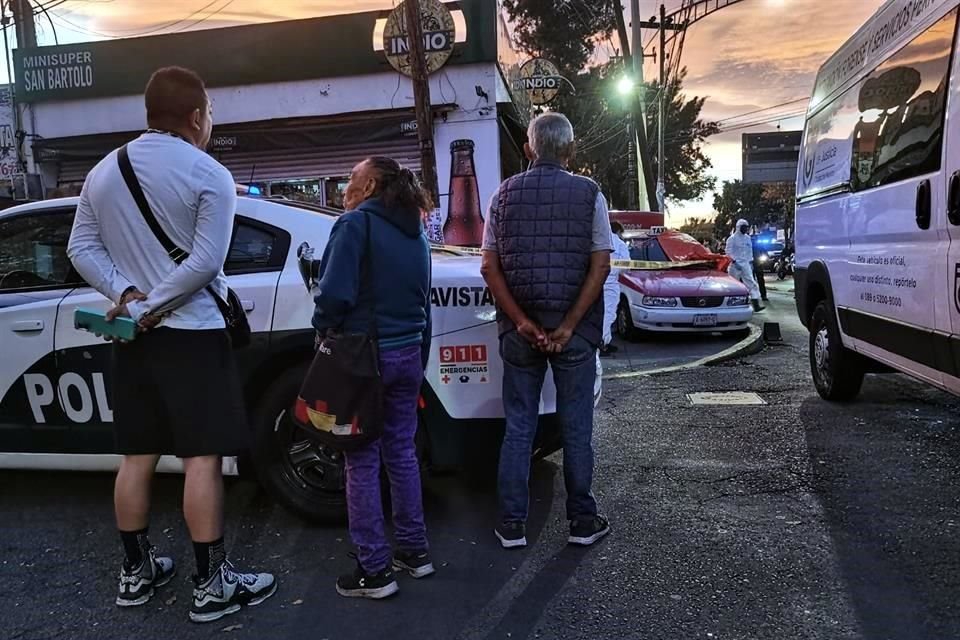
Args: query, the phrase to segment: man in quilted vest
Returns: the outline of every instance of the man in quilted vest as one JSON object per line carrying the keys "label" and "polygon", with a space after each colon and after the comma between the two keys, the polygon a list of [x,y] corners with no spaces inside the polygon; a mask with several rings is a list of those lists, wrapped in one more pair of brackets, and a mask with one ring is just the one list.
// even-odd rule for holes
{"label": "man in quilted vest", "polygon": [[485,224],[482,273],[497,304],[501,356],[504,364],[503,391],[506,431],[500,457],[498,480],[500,517],[495,532],[504,549],[526,546],[525,525],[528,513],[529,473],[532,448],[538,425],[540,396],[548,365],[552,369],[557,391],[557,416],[561,424],[564,453],[564,469],[571,544],[591,545],[611,531],[607,520],[600,516],[592,493],[593,459],[592,441],[596,353],[603,336],[603,284],[610,271],[611,235],[606,201],[596,182],[565,170],[575,151],[573,126],[562,113],[545,113],[530,123],[525,153],[532,164],[529,170],[505,180],[491,200]]}

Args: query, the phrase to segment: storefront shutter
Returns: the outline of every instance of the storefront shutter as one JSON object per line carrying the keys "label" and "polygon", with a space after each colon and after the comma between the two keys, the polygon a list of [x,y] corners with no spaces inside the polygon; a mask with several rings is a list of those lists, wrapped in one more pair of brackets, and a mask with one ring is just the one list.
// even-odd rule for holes
{"label": "storefront shutter", "polygon": [[348,176],[355,165],[369,156],[378,155],[391,157],[412,170],[420,170],[419,146],[416,136],[409,136],[392,141],[300,149],[279,150],[264,152],[247,152],[225,151],[213,155],[230,170],[238,183],[249,183],[283,179],[334,177]]}

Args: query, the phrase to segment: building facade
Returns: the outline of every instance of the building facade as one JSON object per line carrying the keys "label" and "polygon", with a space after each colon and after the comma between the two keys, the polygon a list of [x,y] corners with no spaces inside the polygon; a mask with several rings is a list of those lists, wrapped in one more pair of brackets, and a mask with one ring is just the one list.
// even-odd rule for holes
{"label": "building facade", "polygon": [[[46,195],[77,191],[89,170],[112,149],[136,137],[146,126],[142,92],[152,71],[171,64],[192,68],[205,78],[213,104],[215,125],[210,153],[230,169],[238,183],[258,186],[264,195],[288,197],[338,207],[352,166],[369,155],[388,155],[417,171],[421,165],[411,80],[391,67],[383,50],[383,34],[389,10],[152,36],[16,50],[16,96],[20,105],[28,170],[39,175]],[[485,204],[503,177],[522,168],[522,140],[530,108],[511,86],[519,60],[499,5],[485,0],[463,0],[445,5],[455,19],[448,61],[429,76],[441,210],[446,211],[453,141],[472,140],[480,200]]]}
{"label": "building facade", "polygon": [[747,183],[769,185],[779,183],[796,184],[802,135],[802,131],[775,132],[742,134],[742,182]]}

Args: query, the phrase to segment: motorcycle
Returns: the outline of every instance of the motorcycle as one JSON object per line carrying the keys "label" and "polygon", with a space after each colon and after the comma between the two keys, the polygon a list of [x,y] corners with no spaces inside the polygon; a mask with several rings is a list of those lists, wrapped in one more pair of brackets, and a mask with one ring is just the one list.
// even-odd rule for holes
{"label": "motorcycle", "polygon": [[784,280],[788,275],[792,276],[794,273],[794,257],[792,254],[788,256],[781,255],[778,259],[777,264],[775,264],[778,280]]}

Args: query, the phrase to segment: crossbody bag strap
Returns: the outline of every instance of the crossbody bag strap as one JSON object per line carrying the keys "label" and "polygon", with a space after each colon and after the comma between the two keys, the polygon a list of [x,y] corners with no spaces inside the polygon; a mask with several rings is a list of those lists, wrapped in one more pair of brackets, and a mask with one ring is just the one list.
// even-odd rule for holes
{"label": "crossbody bag strap", "polygon": [[372,258],[371,221],[371,214],[364,211],[365,225],[365,248],[363,258],[361,264],[361,290],[364,290],[372,294],[370,305],[370,326],[369,333],[374,340],[378,339],[378,328],[376,306],[376,296],[373,290]]}
{"label": "crossbody bag strap", "polygon": [[[123,145],[118,151],[117,157],[121,174],[143,218],[155,237],[175,264],[179,265],[189,257],[189,253],[177,246],[163,230],[151,209],[136,175],[129,157],[127,145]],[[208,286],[204,289],[213,296],[219,310],[223,314],[229,311],[229,307],[215,291],[212,286]]]}

